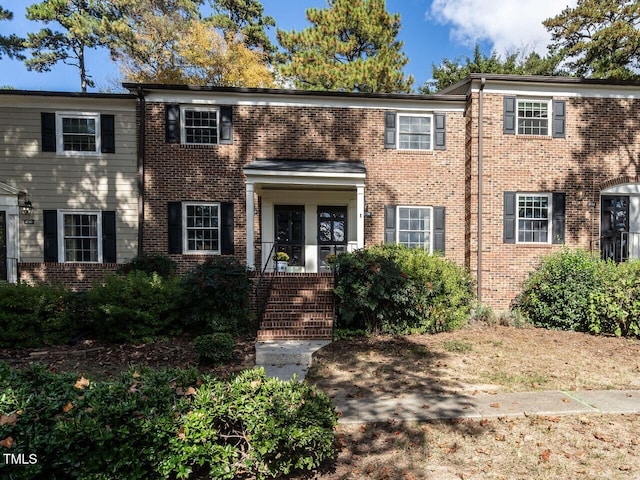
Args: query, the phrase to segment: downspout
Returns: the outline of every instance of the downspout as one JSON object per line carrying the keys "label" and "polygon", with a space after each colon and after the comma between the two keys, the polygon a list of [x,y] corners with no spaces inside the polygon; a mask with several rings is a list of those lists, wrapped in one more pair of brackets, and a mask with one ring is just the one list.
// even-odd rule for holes
{"label": "downspout", "polygon": [[138,149],[138,235],[138,255],[143,255],[144,212],[144,196],[145,174],[144,164],[145,154],[145,145],[146,103],[144,94],[141,87],[137,86],[137,94],[139,101],[139,126]]}
{"label": "downspout", "polygon": [[482,247],[483,243],[482,228],[482,212],[483,176],[483,106],[484,88],[487,80],[482,76],[479,92],[478,113],[478,214],[477,228],[478,230],[478,243],[477,266],[477,296],[478,302],[482,302]]}

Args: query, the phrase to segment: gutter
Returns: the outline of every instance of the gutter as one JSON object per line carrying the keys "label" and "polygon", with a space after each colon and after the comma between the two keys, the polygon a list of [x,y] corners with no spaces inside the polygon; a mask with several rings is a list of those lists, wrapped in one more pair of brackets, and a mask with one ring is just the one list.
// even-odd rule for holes
{"label": "gutter", "polygon": [[486,82],[486,78],[482,77],[479,91],[478,114],[478,214],[477,224],[478,234],[477,272],[477,298],[478,302],[482,302],[482,248],[483,244],[482,227],[482,218],[483,170],[483,111],[484,89]]}
{"label": "gutter", "polygon": [[145,136],[146,118],[145,114],[146,108],[146,103],[144,94],[141,87],[137,87],[136,91],[139,101],[139,129],[138,136],[138,172],[137,170],[138,184],[138,256],[143,255],[143,241],[145,209],[144,208],[144,199],[145,171],[144,167],[145,151]]}

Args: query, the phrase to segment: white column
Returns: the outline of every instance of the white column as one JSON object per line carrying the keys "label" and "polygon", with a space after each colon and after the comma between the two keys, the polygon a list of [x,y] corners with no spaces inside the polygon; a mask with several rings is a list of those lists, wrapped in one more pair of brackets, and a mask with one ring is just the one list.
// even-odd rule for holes
{"label": "white column", "polygon": [[254,184],[247,182],[246,185],[246,264],[249,269],[255,269],[255,250],[254,241],[255,237],[254,230]]}
{"label": "white column", "polygon": [[364,185],[358,185],[356,188],[356,213],[357,211],[356,220],[356,234],[357,248],[364,248],[364,229],[365,207]]}

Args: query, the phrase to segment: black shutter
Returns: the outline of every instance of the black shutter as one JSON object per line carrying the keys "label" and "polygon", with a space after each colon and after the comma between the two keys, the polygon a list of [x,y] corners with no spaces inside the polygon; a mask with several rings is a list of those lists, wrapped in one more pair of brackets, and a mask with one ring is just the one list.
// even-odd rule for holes
{"label": "black shutter", "polygon": [[434,237],[433,248],[434,252],[438,251],[445,252],[445,207],[433,207],[434,218],[433,233]]}
{"label": "black shutter", "polygon": [[44,210],[43,215],[44,241],[44,262],[58,262],[58,243],[57,220],[57,210]]}
{"label": "black shutter", "polygon": [[51,113],[41,112],[41,135],[42,143],[41,148],[43,152],[56,152],[56,124],[55,113]]}
{"label": "black shutter", "polygon": [[553,209],[552,216],[552,244],[561,244],[565,243],[565,209],[566,193],[553,193],[552,207]]}
{"label": "black shutter", "polygon": [[116,211],[102,211],[102,225],[103,257],[103,263],[116,263]]}
{"label": "black shutter", "polygon": [[516,192],[504,192],[503,224],[503,243],[516,243],[516,223],[517,217],[516,196]]}
{"label": "black shutter", "polygon": [[232,106],[221,106],[220,109],[220,127],[219,131],[220,133],[220,144],[233,144],[232,114]]}
{"label": "black shutter", "polygon": [[396,206],[392,205],[385,205],[385,218],[384,243],[396,243]]}
{"label": "black shutter", "polygon": [[516,134],[517,101],[515,97],[510,96],[506,96],[503,100],[503,134]]}
{"label": "black shutter", "polygon": [[169,202],[168,207],[168,253],[173,254],[182,254],[182,206],[181,202]]}
{"label": "black shutter", "polygon": [[166,143],[180,143],[180,110],[179,105],[175,104],[169,104],[165,106],[165,117],[166,139]]}
{"label": "black shutter", "polygon": [[221,224],[222,228],[221,235],[221,254],[234,254],[234,214],[233,203],[229,202],[223,202],[221,205],[221,215],[222,219]]}
{"label": "black shutter", "polygon": [[446,150],[446,119],[445,114],[434,114],[435,127],[434,131],[435,135],[434,148],[436,150]]}
{"label": "black shutter", "polygon": [[101,153],[115,153],[115,128],[114,115],[103,114],[100,118],[101,140]]}
{"label": "black shutter", "polygon": [[554,100],[553,103],[553,127],[552,136],[555,138],[565,138],[566,102],[563,100]]}
{"label": "black shutter", "polygon": [[384,144],[385,148],[392,149],[396,149],[396,112],[385,112],[385,129]]}

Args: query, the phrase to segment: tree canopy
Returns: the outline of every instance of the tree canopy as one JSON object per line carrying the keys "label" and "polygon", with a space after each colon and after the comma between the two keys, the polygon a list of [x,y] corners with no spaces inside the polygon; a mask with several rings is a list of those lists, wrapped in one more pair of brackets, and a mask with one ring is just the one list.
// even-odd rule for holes
{"label": "tree canopy", "polygon": [[[11,58],[22,59],[26,58],[20,53],[24,48],[23,44],[24,40],[16,35],[12,34],[7,36],[0,35],[0,60],[5,56]],[[13,20],[13,14],[11,11],[7,10],[0,6],[0,21],[5,20]]]}
{"label": "tree canopy", "polygon": [[577,75],[598,78],[614,78],[623,79],[638,78],[640,66],[640,3],[636,0],[578,0],[576,8],[566,8],[557,16],[547,19],[543,23],[552,36],[550,48],[562,51],[568,68]]}
{"label": "tree canopy", "polygon": [[529,75],[552,75],[567,74],[559,68],[561,55],[551,53],[543,57],[534,52],[527,54],[523,51],[516,51],[512,53],[505,53],[504,57],[494,50],[489,56],[483,52],[477,43],[472,57],[459,58],[454,60],[444,59],[440,65],[432,65],[432,79],[424,83],[419,89],[420,93],[429,94],[437,92],[462,80],[473,73],[500,74]]}
{"label": "tree canopy", "polygon": [[287,61],[279,69],[280,75],[287,81],[291,81],[297,88],[315,90],[336,90],[370,92],[410,92],[413,78],[404,76],[402,69],[409,61],[402,51],[402,43],[396,38],[400,29],[400,15],[387,13],[384,0],[328,0],[328,8],[319,9],[313,8],[306,10],[307,19],[313,25],[301,31],[277,31],[278,41],[285,50]]}

